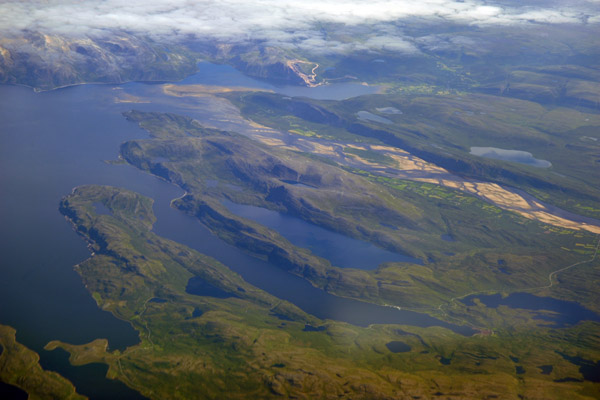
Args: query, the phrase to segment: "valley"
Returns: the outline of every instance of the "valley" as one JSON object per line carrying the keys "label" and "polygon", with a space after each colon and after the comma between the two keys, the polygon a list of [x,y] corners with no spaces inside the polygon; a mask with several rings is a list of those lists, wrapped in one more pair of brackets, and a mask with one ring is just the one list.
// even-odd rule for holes
{"label": "valley", "polygon": [[589,2],[463,2],[411,4],[381,2],[376,6],[263,2],[269,15],[249,2],[124,4],[110,1],[96,5],[9,1],[0,5],[0,111],[0,388],[1,398],[128,399],[290,398],[305,399],[595,399],[600,397],[600,119],[597,8]]}

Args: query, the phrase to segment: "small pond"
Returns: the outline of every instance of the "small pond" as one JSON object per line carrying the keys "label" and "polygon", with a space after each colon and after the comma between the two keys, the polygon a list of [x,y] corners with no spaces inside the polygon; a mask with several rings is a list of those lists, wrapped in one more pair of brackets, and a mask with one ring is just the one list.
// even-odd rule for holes
{"label": "small pond", "polygon": [[107,207],[107,206],[100,202],[94,202],[93,204],[94,210],[97,215],[111,215],[112,217],[112,212]]}
{"label": "small pond", "polygon": [[392,121],[388,119],[374,114],[367,111],[361,110],[363,111],[358,111],[356,114],[359,120],[376,122],[386,124],[390,124],[394,123]]}
{"label": "small pond", "polygon": [[300,187],[311,189],[318,189],[317,187],[311,186],[300,182],[289,180],[282,180],[282,182],[295,186]]}
{"label": "small pond", "polygon": [[188,281],[185,291],[190,294],[201,296],[208,296],[218,298],[223,298],[238,297],[237,295],[224,290],[208,282],[200,277],[191,277]]}
{"label": "small pond", "polygon": [[441,239],[448,242],[455,242],[455,238],[450,234],[443,234],[442,236],[441,234]]}
{"label": "small pond", "polygon": [[408,352],[411,350],[411,346],[401,341],[393,341],[386,343],[386,347],[392,352],[395,353],[401,353]]}
{"label": "small pond", "polygon": [[547,168],[552,165],[549,161],[541,159],[534,158],[532,154],[528,152],[519,150],[510,150],[491,147],[470,147],[470,154],[486,158],[519,163],[540,168]]}
{"label": "small pond", "polygon": [[585,308],[576,302],[561,300],[549,297],[541,297],[526,293],[515,293],[503,298],[501,294],[485,295],[471,295],[461,300],[465,305],[470,306],[476,305],[473,301],[476,298],[488,307],[493,308],[497,308],[501,305],[516,309],[535,310],[541,310],[553,312],[551,314],[538,315],[534,318],[546,321],[553,322],[555,327],[563,327],[576,324],[581,321],[600,321],[600,316],[592,311]]}
{"label": "small pond", "polygon": [[402,114],[402,111],[394,107],[383,107],[381,108],[376,108],[377,111],[384,114]]}

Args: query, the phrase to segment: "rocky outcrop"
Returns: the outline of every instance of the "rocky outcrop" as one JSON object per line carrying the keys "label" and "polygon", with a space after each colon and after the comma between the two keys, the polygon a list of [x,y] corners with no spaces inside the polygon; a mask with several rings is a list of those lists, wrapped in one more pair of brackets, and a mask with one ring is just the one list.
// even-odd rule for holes
{"label": "rocky outcrop", "polygon": [[196,71],[196,58],[192,53],[177,46],[165,46],[125,33],[115,33],[106,38],[74,37],[44,34],[40,32],[30,31],[21,36],[0,38],[0,83],[19,84],[33,87],[37,90],[49,90],[59,87],[90,82],[113,83],[120,83],[128,81],[146,81],[179,80]]}

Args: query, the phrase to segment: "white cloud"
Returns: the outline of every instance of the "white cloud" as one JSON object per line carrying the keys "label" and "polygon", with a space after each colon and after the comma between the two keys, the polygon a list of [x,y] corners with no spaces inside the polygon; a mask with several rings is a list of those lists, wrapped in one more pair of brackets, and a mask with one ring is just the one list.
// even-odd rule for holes
{"label": "white cloud", "polygon": [[[17,34],[24,29],[38,30],[47,33],[82,36],[87,35],[98,35],[110,30],[122,30],[137,34],[148,35],[159,39],[193,37],[201,39],[213,39],[223,42],[263,41],[289,48],[310,49],[320,52],[332,52],[368,49],[408,52],[416,51],[414,45],[393,28],[393,22],[411,17],[440,19],[468,25],[496,25],[538,23],[577,23],[587,19],[588,22],[598,20],[598,0],[581,0],[563,5],[554,5],[548,8],[528,6],[507,6],[484,0],[341,0],[133,0],[73,1],[65,0],[5,1],[0,4],[0,32]],[[366,25],[378,26],[376,35],[360,42],[327,38],[317,27],[324,23],[335,23],[347,27]],[[386,26],[392,26],[391,32],[386,32]]]}

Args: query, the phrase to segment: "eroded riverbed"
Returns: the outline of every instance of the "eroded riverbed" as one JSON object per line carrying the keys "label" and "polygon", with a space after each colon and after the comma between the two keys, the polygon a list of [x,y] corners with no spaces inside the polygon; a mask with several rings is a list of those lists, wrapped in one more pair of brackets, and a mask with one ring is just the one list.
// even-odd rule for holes
{"label": "eroded riverbed", "polygon": [[[368,150],[392,159],[394,163],[388,164],[379,163],[343,151],[350,144],[298,135],[269,128],[244,119],[237,108],[225,99],[214,95],[231,90],[232,85],[238,90],[261,90],[296,96],[303,96],[321,99],[340,99],[365,94],[375,93],[372,88],[354,84],[340,84],[298,89],[272,86],[245,76],[231,67],[203,63],[203,67],[210,74],[210,78],[192,77],[178,84],[156,85],[151,87],[135,84],[125,87],[124,94],[129,93],[141,102],[151,101],[164,107],[164,111],[179,111],[196,118],[208,126],[238,132],[268,145],[283,149],[310,153],[331,159],[340,164],[369,171],[379,175],[430,183],[458,190],[477,197],[489,203],[527,218],[563,228],[582,230],[600,234],[600,221],[578,215],[544,203],[520,190],[488,182],[462,178],[436,165],[396,147],[364,144],[351,146],[359,150]],[[393,113],[401,111],[392,108],[382,108]]]}

